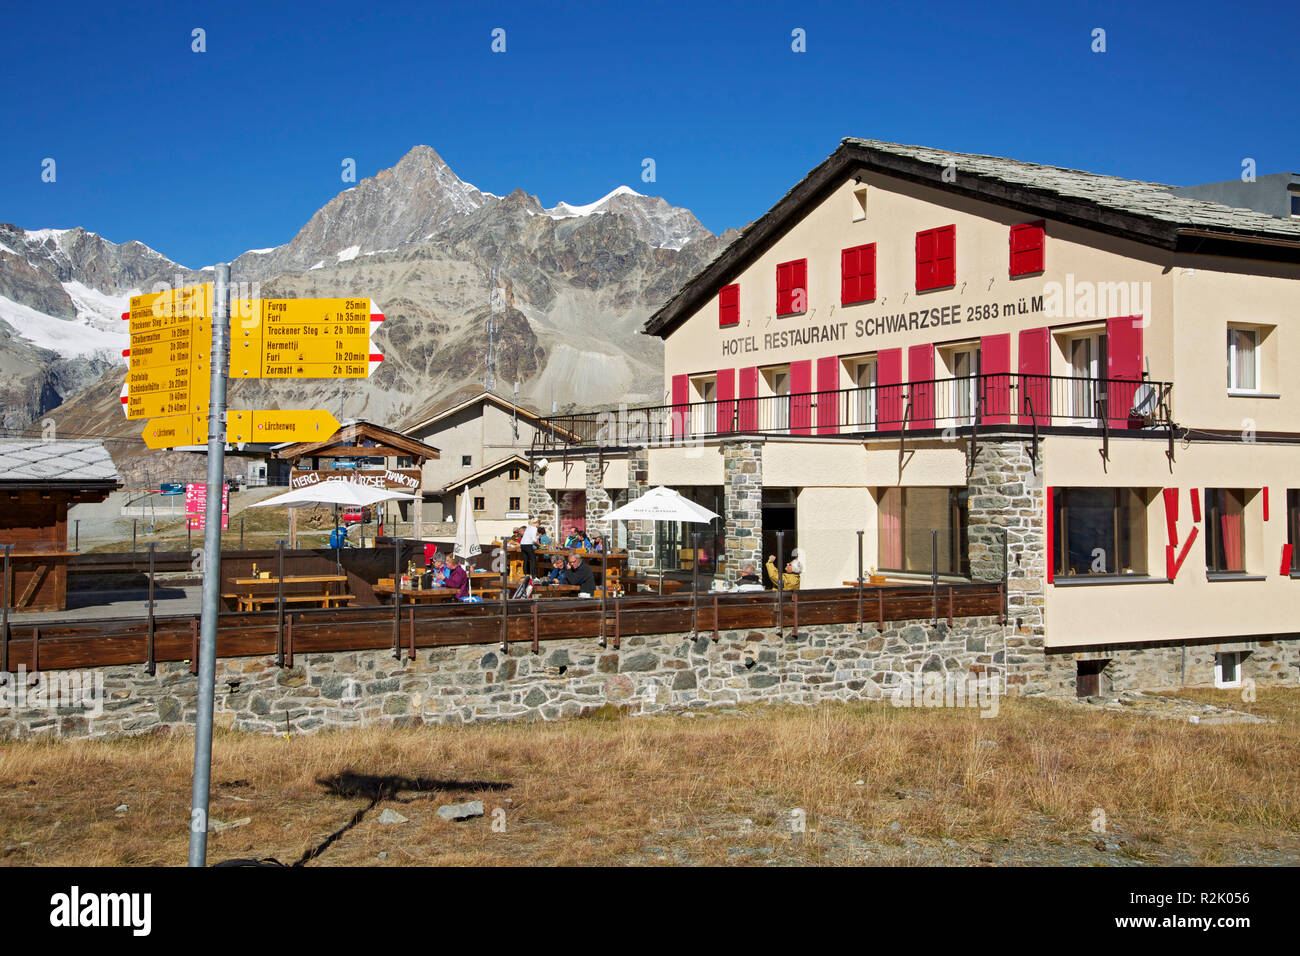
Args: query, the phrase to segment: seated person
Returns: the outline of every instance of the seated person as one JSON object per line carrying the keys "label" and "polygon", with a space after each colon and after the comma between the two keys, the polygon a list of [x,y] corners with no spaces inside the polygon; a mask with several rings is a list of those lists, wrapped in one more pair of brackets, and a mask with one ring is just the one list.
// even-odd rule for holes
{"label": "seated person", "polygon": [[734,583],[734,589],[740,591],[764,590],[762,581],[756,570],[755,565],[751,562],[747,562],[742,565],[741,574]]}
{"label": "seated person", "polygon": [[463,598],[469,596],[469,576],[462,564],[459,556],[453,553],[446,558],[448,568],[445,587],[456,589],[458,593],[456,597]]}
{"label": "seated person", "polygon": [[578,587],[579,596],[593,596],[596,586],[594,573],[579,553],[569,553],[564,583]]}
{"label": "seated person", "polygon": [[604,547],[602,537],[598,536],[589,539],[588,549],[594,553],[600,554],[604,554]]}
{"label": "seated person", "polygon": [[565,583],[566,566],[564,555],[552,555],[552,567],[549,573],[544,577],[544,584],[561,584]]}
{"label": "seated person", "polygon": [[543,526],[539,526],[538,533],[538,546],[544,548],[549,547],[551,543],[551,539],[548,534],[546,528]]}
{"label": "seated person", "polygon": [[567,550],[575,549],[581,546],[582,542],[582,536],[576,529],[571,531],[564,541],[564,548]]}
{"label": "seated person", "polygon": [[438,552],[432,553],[432,562],[430,568],[432,587],[445,587],[446,583],[448,570],[444,556]]}
{"label": "seated person", "polygon": [[785,590],[799,590],[801,575],[804,569],[801,549],[796,548],[792,553],[792,558],[786,565],[783,573],[778,577],[776,566],[776,559],[774,555],[769,556],[766,564],[766,568],[769,578],[774,586],[778,586]]}

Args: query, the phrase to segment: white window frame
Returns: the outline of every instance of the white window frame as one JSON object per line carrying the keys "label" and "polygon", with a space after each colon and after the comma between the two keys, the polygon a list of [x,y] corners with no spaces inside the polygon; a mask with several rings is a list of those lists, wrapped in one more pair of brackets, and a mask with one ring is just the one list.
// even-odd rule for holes
{"label": "white window frame", "polygon": [[[1219,688],[1238,688],[1242,686],[1242,668],[1245,658],[1245,652],[1239,651],[1230,651],[1215,653],[1214,678],[1214,687]],[[1225,680],[1224,675],[1225,670],[1224,665],[1229,658],[1232,662],[1231,673],[1231,680]]]}
{"label": "white window frame", "polygon": [[[852,367],[852,388],[856,390],[854,412],[857,420],[854,424],[859,427],[874,427],[877,419],[878,356],[872,356],[868,358],[854,360]],[[864,371],[869,369],[868,385],[860,384]]]}
{"label": "white window frame", "polygon": [[1249,395],[1260,394],[1262,383],[1261,379],[1262,367],[1261,361],[1262,343],[1261,329],[1257,326],[1229,323],[1227,327],[1227,333],[1248,333],[1254,338],[1254,387],[1242,387],[1234,382],[1237,364],[1236,347],[1233,339],[1229,338],[1227,345],[1227,371],[1228,393],[1239,395]]}
{"label": "white window frame", "polygon": [[717,401],[717,375],[705,375],[690,377],[691,402],[689,428],[689,434],[710,434],[716,431],[717,405],[703,404]]}

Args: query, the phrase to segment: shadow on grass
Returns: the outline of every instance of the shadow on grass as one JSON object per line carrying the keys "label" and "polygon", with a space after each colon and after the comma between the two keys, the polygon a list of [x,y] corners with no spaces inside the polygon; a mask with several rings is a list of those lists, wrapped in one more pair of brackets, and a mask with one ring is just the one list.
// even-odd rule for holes
{"label": "shadow on grass", "polygon": [[[297,868],[317,858],[348,831],[358,825],[381,801],[388,800],[398,803],[409,804],[422,797],[440,793],[503,791],[513,786],[509,783],[475,780],[454,780],[419,777],[413,778],[396,775],[373,775],[344,771],[331,777],[316,779],[328,794],[348,799],[368,799],[368,804],[355,812],[348,822],[290,865]],[[281,867],[285,865],[272,857],[260,859],[243,859],[224,861],[215,866],[224,867],[246,866]],[[403,797],[404,792],[412,796]]]}

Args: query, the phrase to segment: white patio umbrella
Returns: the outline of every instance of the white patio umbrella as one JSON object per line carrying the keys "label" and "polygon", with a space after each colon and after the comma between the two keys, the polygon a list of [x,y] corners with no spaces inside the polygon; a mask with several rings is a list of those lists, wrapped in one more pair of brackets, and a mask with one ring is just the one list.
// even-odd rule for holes
{"label": "white patio umbrella", "polygon": [[344,479],[326,479],[311,485],[282,494],[248,506],[252,508],[278,506],[294,508],[322,504],[331,504],[347,506],[367,506],[386,501],[403,500],[415,500],[415,495],[362,484]]}
{"label": "white patio umbrella", "polygon": [[[664,486],[657,486],[625,505],[609,513],[606,517],[611,520],[645,520],[661,522],[708,523],[720,516],[708,509],[686,498],[675,491]],[[658,568],[660,575],[662,581],[662,569]]]}
{"label": "white patio umbrella", "polygon": [[[471,498],[468,487],[462,491],[460,513],[458,519],[453,554],[467,560],[482,553],[476,527],[471,508]],[[467,564],[466,571],[469,582],[469,592],[472,597],[472,567]]]}

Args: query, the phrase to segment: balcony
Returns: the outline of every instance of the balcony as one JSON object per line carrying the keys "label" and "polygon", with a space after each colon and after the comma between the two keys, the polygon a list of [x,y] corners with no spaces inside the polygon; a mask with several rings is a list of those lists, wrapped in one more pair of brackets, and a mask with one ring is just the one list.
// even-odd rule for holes
{"label": "balcony", "polygon": [[1173,436],[1172,384],[1144,379],[1116,379],[1000,373],[806,393],[736,398],[671,405],[624,407],[594,412],[544,417],[534,439],[533,453],[557,452],[570,448],[618,448],[645,445],[668,445],[740,435],[779,436],[900,437],[909,433],[965,434],[972,436],[985,429],[1028,432],[1036,436],[1043,428],[1081,430],[1109,435],[1112,430],[1163,429]]}

